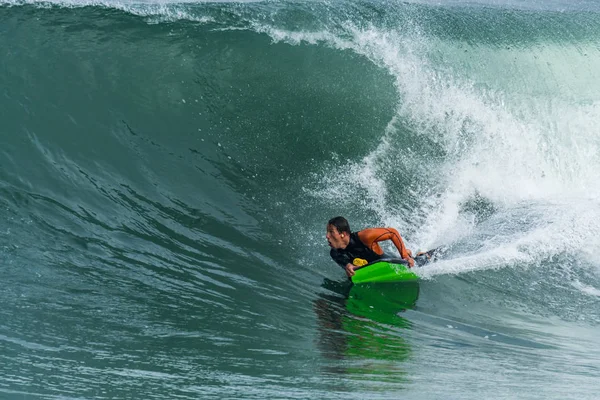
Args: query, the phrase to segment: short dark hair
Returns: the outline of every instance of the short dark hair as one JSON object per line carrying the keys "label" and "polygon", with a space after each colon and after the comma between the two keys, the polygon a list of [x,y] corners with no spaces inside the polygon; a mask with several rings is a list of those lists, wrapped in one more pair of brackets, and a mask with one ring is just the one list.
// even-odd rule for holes
{"label": "short dark hair", "polygon": [[348,222],[344,217],[338,216],[333,218],[328,221],[328,225],[330,225],[335,226],[339,233],[343,233],[345,232],[349,234],[351,233],[350,227]]}

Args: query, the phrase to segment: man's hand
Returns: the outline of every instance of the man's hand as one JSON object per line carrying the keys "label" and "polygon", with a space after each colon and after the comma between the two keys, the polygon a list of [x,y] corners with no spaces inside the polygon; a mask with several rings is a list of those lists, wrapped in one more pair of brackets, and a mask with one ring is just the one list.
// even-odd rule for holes
{"label": "man's hand", "polygon": [[409,257],[406,261],[407,261],[410,268],[412,268],[414,266],[415,262],[413,258]]}
{"label": "man's hand", "polygon": [[[346,273],[348,277],[351,277],[355,275],[355,271],[354,270],[355,266],[353,264],[349,263],[348,263],[345,268]],[[413,263],[414,265],[414,260]]]}

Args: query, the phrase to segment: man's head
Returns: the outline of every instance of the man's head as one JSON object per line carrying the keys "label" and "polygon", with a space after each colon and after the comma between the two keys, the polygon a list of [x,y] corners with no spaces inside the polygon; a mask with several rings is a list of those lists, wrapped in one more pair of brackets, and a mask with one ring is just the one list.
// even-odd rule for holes
{"label": "man's head", "polygon": [[329,246],[335,249],[342,249],[346,248],[350,240],[350,227],[348,221],[343,217],[339,216],[329,220],[327,226],[327,231],[326,238],[329,244]]}

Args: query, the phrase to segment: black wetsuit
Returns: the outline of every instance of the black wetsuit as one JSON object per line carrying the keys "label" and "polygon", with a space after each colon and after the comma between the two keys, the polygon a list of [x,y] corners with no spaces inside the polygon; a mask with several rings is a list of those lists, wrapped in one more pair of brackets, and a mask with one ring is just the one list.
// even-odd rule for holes
{"label": "black wetsuit", "polygon": [[356,258],[366,259],[369,263],[384,258],[389,258],[384,255],[379,255],[364,244],[359,238],[358,233],[354,232],[350,234],[350,240],[348,246],[344,249],[331,249],[330,254],[333,260],[343,268],[345,268],[348,263],[352,264],[353,260]]}

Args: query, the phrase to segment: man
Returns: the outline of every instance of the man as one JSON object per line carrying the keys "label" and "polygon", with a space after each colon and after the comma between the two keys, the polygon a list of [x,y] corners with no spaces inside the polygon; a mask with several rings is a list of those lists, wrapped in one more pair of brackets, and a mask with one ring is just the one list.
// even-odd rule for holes
{"label": "man", "polygon": [[415,262],[410,251],[406,248],[400,235],[396,229],[392,228],[370,228],[362,230],[358,232],[351,232],[348,221],[344,218],[338,216],[328,221],[326,238],[331,248],[330,254],[334,261],[344,268],[348,276],[351,277],[355,274],[354,269],[359,266],[384,258],[387,258],[378,243],[387,240],[391,240],[400,254],[401,258],[407,261],[409,267],[413,267]]}

